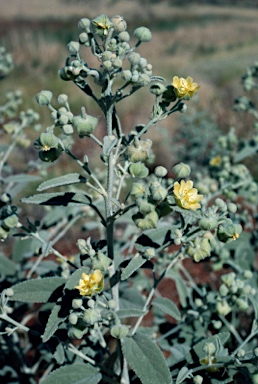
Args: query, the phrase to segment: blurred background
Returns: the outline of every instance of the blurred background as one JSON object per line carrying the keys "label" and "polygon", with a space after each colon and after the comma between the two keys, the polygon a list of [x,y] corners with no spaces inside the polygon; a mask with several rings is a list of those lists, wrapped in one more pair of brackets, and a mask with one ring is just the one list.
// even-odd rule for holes
{"label": "blurred background", "polygon": [[[52,123],[47,108],[40,108],[35,101],[35,95],[42,89],[51,90],[56,96],[61,93],[68,94],[73,112],[79,111],[82,104],[91,109],[89,112],[98,116],[99,112],[72,83],[60,80],[56,73],[64,64],[67,54],[66,44],[70,41],[78,38],[79,31],[77,27],[78,20],[83,17],[92,18],[102,13],[112,16],[116,14],[123,15],[128,24],[128,31],[132,33],[135,28],[142,25],[149,27],[153,34],[153,43],[142,44],[138,52],[153,65],[153,73],[165,77],[170,84],[174,75],[186,77],[191,76],[201,87],[197,96],[189,104],[189,111],[204,111],[223,130],[228,130],[232,125],[241,134],[247,124],[246,115],[232,112],[233,100],[242,93],[241,78],[247,67],[258,60],[258,0],[202,0],[197,1],[177,0],[48,0],[0,0],[0,45],[4,45],[12,54],[16,66],[9,77],[1,83],[0,103],[6,91],[20,89],[24,95],[24,107],[31,107],[40,113],[43,128]],[[126,131],[133,129],[136,124],[144,123],[150,114],[152,97],[146,89],[138,92],[130,99],[120,105],[121,119]],[[174,163],[168,150],[173,144],[173,135],[179,124],[178,114],[162,122],[166,129],[162,131],[164,141],[160,139],[160,130],[153,130],[153,138],[157,137],[158,152],[162,153],[163,164],[169,161],[168,167]],[[86,62],[91,62],[91,53],[85,49],[84,57]]]}

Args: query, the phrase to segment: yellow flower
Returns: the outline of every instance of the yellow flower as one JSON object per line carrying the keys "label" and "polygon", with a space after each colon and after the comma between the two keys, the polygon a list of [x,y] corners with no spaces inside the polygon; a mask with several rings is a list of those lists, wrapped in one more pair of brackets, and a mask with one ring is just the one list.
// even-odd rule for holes
{"label": "yellow flower", "polygon": [[217,156],[210,159],[209,163],[211,166],[215,166],[215,167],[220,165],[222,161],[222,159],[220,155]]}
{"label": "yellow flower", "polygon": [[186,79],[182,77],[180,79],[178,76],[174,76],[173,78],[172,85],[178,98],[191,98],[194,94],[200,87],[197,83],[194,83],[192,78],[191,77],[187,77]]}
{"label": "yellow flower", "polygon": [[182,179],[181,182],[175,182],[174,185],[174,191],[173,189],[175,199],[178,206],[185,209],[191,209],[195,210],[199,208],[200,208],[200,206],[199,201],[203,199],[203,195],[198,195],[198,190],[195,188],[193,188],[193,181],[189,180],[186,182]]}
{"label": "yellow flower", "polygon": [[104,285],[104,277],[100,270],[96,269],[92,274],[87,275],[86,273],[82,273],[82,277],[79,281],[79,285],[74,287],[80,291],[80,295],[85,296],[92,296],[92,295],[100,293],[103,289]]}

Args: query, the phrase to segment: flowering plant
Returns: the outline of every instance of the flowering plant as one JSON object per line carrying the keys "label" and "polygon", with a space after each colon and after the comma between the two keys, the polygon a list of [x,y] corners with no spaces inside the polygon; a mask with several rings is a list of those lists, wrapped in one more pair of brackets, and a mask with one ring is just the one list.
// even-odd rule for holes
{"label": "flowering plant", "polygon": [[[10,146],[2,149],[0,168],[3,190],[0,197],[0,238],[7,241],[13,233],[17,239],[10,258],[0,254],[2,282],[1,307],[1,344],[3,348],[1,376],[12,381],[49,384],[96,383],[161,383],[230,383],[237,379],[257,382],[257,323],[258,319],[257,280],[254,258],[257,241],[254,218],[257,214],[256,197],[258,188],[249,170],[241,161],[257,151],[257,132],[250,141],[238,139],[233,131],[220,137],[204,165],[194,164],[195,156],[190,157],[189,164],[182,158],[171,170],[156,163],[152,151],[152,140],[144,138],[151,128],[175,112],[186,112],[185,100],[191,99],[200,87],[190,78],[174,77],[171,85],[163,77],[153,75],[152,65],[136,51],[140,45],[151,41],[152,36],[149,28],[139,27],[134,32],[135,42],[132,46],[124,17],[101,15],[92,20],[84,18],[79,21],[79,38],[68,44],[69,56],[58,74],[63,81],[71,81],[98,106],[102,117],[90,115],[83,106],[79,115],[73,113],[66,93],[57,97],[58,108],[51,91],[41,91],[36,97],[38,104],[49,109],[53,123],[40,133],[35,141],[41,163],[36,163],[42,180],[37,188],[38,193],[23,198],[22,203],[47,207],[41,220],[23,222],[23,217],[12,202],[19,192],[20,183],[40,180],[34,173],[11,175],[7,160],[20,143],[25,127],[33,125],[38,133],[38,114],[30,110],[15,117],[20,103],[20,94],[8,95],[13,103],[6,103],[0,110],[4,131],[10,138]],[[117,105],[147,86],[154,100],[150,115],[145,122],[134,127],[127,133],[120,121]],[[81,158],[76,155],[76,146],[79,140],[91,143],[100,153],[102,168],[95,168],[86,154]],[[58,160],[65,155],[76,168],[76,172],[47,177],[46,168]],[[65,236],[76,243],[77,251],[69,255],[59,250],[58,244]],[[235,108],[258,116],[253,104],[243,97],[236,100]],[[100,67],[90,68],[80,54],[80,49],[88,49],[97,59]],[[255,65],[244,78],[245,88],[255,88],[258,71]],[[213,281],[196,281],[191,273],[197,265],[204,276],[204,268],[208,269]],[[69,231],[72,227],[84,229],[80,238],[73,239]],[[9,55],[2,60],[5,76],[11,68]],[[100,130],[101,118],[105,121],[105,134]],[[162,295],[162,283],[170,288]],[[191,169],[201,169],[190,177]],[[16,360],[21,361],[20,369],[16,369]],[[152,326],[147,326],[148,315]]]}

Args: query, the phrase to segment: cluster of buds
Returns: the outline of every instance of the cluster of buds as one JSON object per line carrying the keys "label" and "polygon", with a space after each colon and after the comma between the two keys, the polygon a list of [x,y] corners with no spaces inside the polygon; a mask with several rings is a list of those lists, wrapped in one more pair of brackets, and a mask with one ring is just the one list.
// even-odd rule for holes
{"label": "cluster of buds", "polygon": [[18,226],[19,221],[18,217],[16,213],[17,209],[15,206],[11,206],[11,197],[8,193],[3,193],[0,197],[0,240],[2,240],[6,239],[10,231]]}
{"label": "cluster of buds", "polygon": [[0,79],[1,79],[7,76],[13,68],[14,67],[13,60],[11,54],[7,52],[5,48],[2,45],[0,48]]}
{"label": "cluster of buds", "polygon": [[250,295],[256,295],[256,290],[251,286],[249,282],[252,277],[252,271],[246,270],[243,274],[242,278],[237,278],[235,273],[233,272],[226,274],[221,277],[222,283],[219,289],[219,295],[217,299],[216,307],[218,314],[225,316],[229,314],[232,310],[233,306],[236,305],[238,310],[246,312],[249,308],[248,297]]}
{"label": "cluster of buds", "polygon": [[78,247],[80,251],[80,253],[83,259],[87,259],[88,258],[90,259],[92,264],[92,268],[95,270],[99,270],[103,273],[105,273],[108,269],[109,264],[110,265],[111,261],[105,253],[100,250],[95,250],[92,246],[91,242],[91,238],[86,239],[88,240],[82,239],[78,239],[77,244]]}

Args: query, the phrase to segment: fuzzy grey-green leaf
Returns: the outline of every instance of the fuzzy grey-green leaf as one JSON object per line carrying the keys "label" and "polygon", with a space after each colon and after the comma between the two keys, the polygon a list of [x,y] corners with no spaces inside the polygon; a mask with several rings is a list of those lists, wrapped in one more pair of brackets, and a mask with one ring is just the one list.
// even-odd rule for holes
{"label": "fuzzy grey-green leaf", "polygon": [[44,342],[48,341],[58,328],[59,324],[63,321],[62,320],[58,315],[60,311],[60,305],[56,304],[58,305],[55,305],[50,314],[48,320],[44,333],[42,337],[42,341]]}
{"label": "fuzzy grey-green leaf", "polygon": [[43,191],[47,189],[61,186],[66,185],[68,185],[80,183],[84,183],[88,180],[80,175],[81,174],[75,173],[71,173],[66,175],[50,179],[41,183],[37,189],[39,191]]}
{"label": "fuzzy grey-green leaf", "polygon": [[15,273],[17,269],[16,270],[16,265],[13,261],[6,257],[2,254],[0,254],[0,264],[1,266],[0,275],[7,276],[13,276]]}
{"label": "fuzzy grey-green leaf", "polygon": [[74,289],[75,286],[79,284],[79,280],[81,279],[82,273],[90,274],[89,273],[90,270],[89,267],[84,266],[78,269],[74,272],[72,274],[69,278],[64,288],[69,290]]}
{"label": "fuzzy grey-green leaf", "polygon": [[178,320],[182,319],[179,311],[177,307],[172,301],[167,298],[161,297],[157,297],[152,301],[152,305],[157,308],[164,313],[169,315],[175,319]]}
{"label": "fuzzy grey-green leaf", "polygon": [[144,264],[146,260],[141,256],[139,255],[140,256],[135,256],[134,258],[130,260],[129,264],[123,269],[121,277],[121,280],[125,280],[129,277],[139,268]]}
{"label": "fuzzy grey-green leaf", "polygon": [[103,376],[97,371],[97,369],[93,367],[89,364],[82,364],[76,363],[74,364],[70,364],[59,368],[52,372],[43,380],[42,379],[42,384],[60,384],[58,383],[67,384],[98,384]]}
{"label": "fuzzy grey-green leaf", "polygon": [[40,176],[34,175],[20,174],[16,174],[18,175],[12,175],[5,178],[4,181],[6,183],[27,183],[41,180],[42,179]]}
{"label": "fuzzy grey-green leaf", "polygon": [[118,317],[122,319],[122,318],[135,317],[139,317],[145,315],[146,312],[138,309],[139,308],[132,308],[130,309],[126,309],[118,310],[116,313]]}
{"label": "fuzzy grey-green leaf", "polygon": [[180,384],[184,382],[184,380],[192,376],[188,376],[192,373],[191,372],[187,367],[182,367],[179,372],[177,377],[176,384]]}
{"label": "fuzzy grey-green leaf", "polygon": [[50,297],[54,291],[65,283],[66,279],[62,277],[48,277],[42,278],[34,279],[22,282],[12,286],[14,293],[9,299],[15,301],[30,302],[34,303],[39,302],[47,302]]}
{"label": "fuzzy grey-green leaf", "polygon": [[150,339],[146,336],[140,333],[131,337],[127,337],[123,340],[122,347],[123,354],[127,360],[129,364],[133,370],[141,380],[142,384],[171,384],[172,380],[170,372],[165,359],[161,351],[157,345]]}

